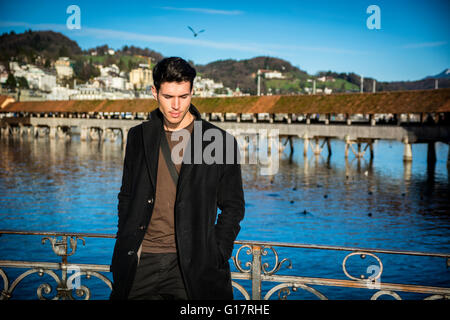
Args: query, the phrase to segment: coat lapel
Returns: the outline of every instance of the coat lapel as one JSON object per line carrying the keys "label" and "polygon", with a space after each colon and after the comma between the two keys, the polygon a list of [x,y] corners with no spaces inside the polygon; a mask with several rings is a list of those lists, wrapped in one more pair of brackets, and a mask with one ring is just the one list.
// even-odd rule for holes
{"label": "coat lapel", "polygon": [[143,123],[143,128],[142,132],[143,134],[144,152],[146,160],[150,180],[155,190],[156,190],[156,177],[158,165],[159,152],[160,144],[160,139],[163,128],[162,115],[159,110],[160,109],[156,109],[150,113],[150,120]]}

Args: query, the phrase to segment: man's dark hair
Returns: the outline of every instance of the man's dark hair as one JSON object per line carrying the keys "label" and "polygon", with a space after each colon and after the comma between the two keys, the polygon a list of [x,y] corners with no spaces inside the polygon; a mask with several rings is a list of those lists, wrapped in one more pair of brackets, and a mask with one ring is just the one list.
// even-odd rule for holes
{"label": "man's dark hair", "polygon": [[165,82],[178,82],[189,81],[191,90],[193,86],[193,82],[196,75],[196,70],[187,62],[183,59],[179,57],[169,57],[164,59],[157,63],[153,70],[153,79],[154,85],[157,91],[159,91],[161,84]]}

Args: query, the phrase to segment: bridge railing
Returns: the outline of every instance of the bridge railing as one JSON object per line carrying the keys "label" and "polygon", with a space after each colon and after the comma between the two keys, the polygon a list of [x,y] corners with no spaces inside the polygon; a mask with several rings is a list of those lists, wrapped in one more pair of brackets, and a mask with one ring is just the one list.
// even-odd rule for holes
{"label": "bridge railing", "polygon": [[[434,257],[443,260],[442,268],[450,266],[450,253],[434,253],[334,246],[237,240],[235,244],[235,253],[231,259],[237,271],[231,273],[235,296],[238,291],[247,300],[265,300],[273,298],[286,299],[294,292],[304,290],[316,297],[324,300],[329,298],[316,287],[328,287],[357,288],[369,290],[372,295],[370,299],[375,300],[384,295],[388,295],[397,299],[401,299],[400,293],[417,293],[424,294],[426,299],[450,299],[450,288],[412,284],[385,283],[380,280],[385,266],[378,255],[383,254],[402,256]],[[56,290],[48,283],[40,283],[36,290],[37,298],[58,300],[63,299],[82,299],[89,300],[91,296],[91,291],[84,280],[81,285],[81,277],[88,279],[94,277],[100,279],[110,291],[112,287],[109,265],[74,263],[68,261],[68,257],[75,254],[81,242],[85,246],[89,238],[98,238],[115,239],[113,234],[56,232],[44,232],[0,230],[0,236],[27,235],[35,235],[42,236],[41,243],[45,245],[49,243],[54,253],[61,258],[61,262],[0,260],[0,276],[4,282],[1,288],[0,300],[6,300],[14,297],[15,290],[22,281],[32,274],[48,275],[56,282]],[[280,274],[280,270],[291,269],[293,264],[289,258],[280,258],[278,251],[282,248],[293,250],[305,249],[348,252],[342,261],[342,270],[347,279],[336,279]],[[369,277],[362,275],[356,276],[347,270],[352,269],[347,266],[352,255],[364,259],[369,256],[376,263],[371,266],[371,273]],[[26,269],[14,279],[9,279],[6,269]],[[242,285],[243,281],[249,281],[249,290]],[[270,288],[263,293],[262,285]]]}

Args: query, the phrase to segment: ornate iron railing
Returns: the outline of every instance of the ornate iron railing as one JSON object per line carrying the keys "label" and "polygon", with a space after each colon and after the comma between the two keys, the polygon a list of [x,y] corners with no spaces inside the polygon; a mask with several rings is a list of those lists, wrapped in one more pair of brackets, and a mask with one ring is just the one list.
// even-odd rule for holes
{"label": "ornate iron railing", "polygon": [[[383,264],[377,254],[385,254],[433,257],[445,259],[447,269],[450,264],[450,254],[444,253],[434,253],[334,246],[253,241],[235,241],[237,250],[232,259],[237,272],[232,272],[232,284],[235,290],[239,291],[246,300],[268,300],[278,291],[278,299],[286,299],[293,291],[304,290],[323,300],[328,299],[324,294],[312,286],[338,287],[349,288],[360,288],[374,291],[371,300],[375,300],[385,294],[401,300],[399,292],[409,292],[427,294],[426,299],[450,299],[450,288],[420,285],[385,283],[380,281],[383,270]],[[48,299],[45,295],[54,294],[53,300],[66,299],[83,299],[87,300],[91,298],[91,290],[86,286],[81,284],[80,280],[83,275],[88,279],[92,277],[99,278],[109,289],[113,288],[111,281],[107,276],[110,271],[110,265],[69,263],[67,258],[75,254],[80,240],[84,246],[87,238],[116,238],[111,234],[56,232],[40,232],[0,230],[0,236],[7,234],[12,235],[36,235],[43,236],[41,240],[42,244],[50,243],[54,253],[62,259],[60,263],[27,261],[0,260],[0,276],[3,281],[3,288],[0,296],[0,300],[10,299],[13,295],[15,289],[20,282],[31,274],[48,275],[56,281],[56,290],[53,294],[51,284],[45,283],[40,284],[37,289],[37,298],[42,299]],[[287,258],[280,259],[279,255],[276,249],[281,247],[339,251],[345,251],[349,252],[342,261],[342,269],[344,274],[348,279],[337,279],[319,278],[285,275],[278,274],[281,268],[292,268],[292,261]],[[363,275],[356,277],[348,272],[347,263],[351,256],[358,256],[363,259],[369,256],[376,260],[377,265],[372,265],[374,273],[367,277]],[[4,268],[28,269],[22,273],[11,283]],[[250,293],[237,281],[246,280],[251,282],[251,289]],[[275,284],[262,296],[262,282]],[[264,261],[271,251],[272,261]],[[244,263],[241,257],[244,252],[247,256]]]}

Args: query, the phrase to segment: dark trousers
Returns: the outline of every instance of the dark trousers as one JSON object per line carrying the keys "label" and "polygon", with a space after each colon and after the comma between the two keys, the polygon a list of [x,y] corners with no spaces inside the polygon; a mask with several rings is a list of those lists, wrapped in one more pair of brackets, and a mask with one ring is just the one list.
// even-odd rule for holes
{"label": "dark trousers", "polygon": [[187,296],[180,269],[178,263],[176,253],[142,253],[137,268],[135,277],[128,299],[133,300],[187,300]]}

